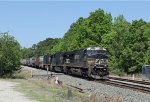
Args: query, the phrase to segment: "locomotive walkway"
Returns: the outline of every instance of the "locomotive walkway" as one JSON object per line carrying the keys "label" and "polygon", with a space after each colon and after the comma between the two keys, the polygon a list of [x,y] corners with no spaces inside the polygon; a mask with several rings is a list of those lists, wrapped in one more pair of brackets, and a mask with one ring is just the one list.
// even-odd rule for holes
{"label": "locomotive walkway", "polygon": [[0,102],[35,102],[37,101],[33,101],[24,96],[23,94],[19,92],[14,90],[14,87],[17,87],[17,83],[5,81],[6,80],[0,80]]}

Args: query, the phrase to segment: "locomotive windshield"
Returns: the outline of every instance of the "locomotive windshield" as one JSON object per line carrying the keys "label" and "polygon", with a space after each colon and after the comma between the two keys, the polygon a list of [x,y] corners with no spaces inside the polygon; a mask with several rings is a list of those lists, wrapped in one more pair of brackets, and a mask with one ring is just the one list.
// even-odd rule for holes
{"label": "locomotive windshield", "polygon": [[106,50],[87,50],[87,56],[90,56],[88,57],[93,56],[107,56]]}

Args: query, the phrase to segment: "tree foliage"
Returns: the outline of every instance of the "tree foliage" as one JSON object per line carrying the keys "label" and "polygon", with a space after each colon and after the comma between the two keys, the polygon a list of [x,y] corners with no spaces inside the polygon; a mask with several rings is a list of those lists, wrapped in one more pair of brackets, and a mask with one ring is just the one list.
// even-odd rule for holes
{"label": "tree foliage", "polygon": [[44,40],[39,42],[38,44],[33,44],[31,48],[23,48],[21,49],[22,53],[22,58],[29,58],[33,56],[39,56],[43,55],[50,54],[54,53],[52,50],[55,45],[57,44],[60,39],[58,38],[52,39],[54,38],[48,38]]}
{"label": "tree foliage", "polygon": [[20,66],[20,62],[21,54],[20,47],[19,43],[15,40],[13,36],[8,35],[8,33],[0,33],[0,74],[1,76],[9,74],[11,75],[13,72],[14,71],[18,70]]}
{"label": "tree foliage", "polygon": [[101,46],[101,44],[103,36],[111,32],[112,19],[111,14],[107,13],[100,9],[99,9],[94,12],[91,12],[89,17],[87,18],[80,17],[78,20],[71,25],[69,30],[65,34],[61,41],[57,44],[59,45],[54,46],[54,49],[56,49],[56,51],[65,51],[77,49],[88,47],[88,46],[93,45]]}
{"label": "tree foliage", "polygon": [[[48,46],[45,42],[41,42],[36,45],[38,48],[38,50],[34,52],[38,55],[40,55],[42,51],[44,54],[49,53],[53,54],[52,53],[78,49],[87,47],[91,45],[93,45],[107,48],[109,56],[109,69],[112,73],[116,73],[120,75],[124,73],[128,73],[126,74],[141,72],[141,69],[142,65],[146,64],[150,64],[150,23],[142,20],[143,19],[137,20],[133,20],[132,22],[128,22],[124,17],[123,15],[119,15],[119,16],[113,19],[110,13],[107,13],[102,10],[103,9],[99,9],[95,11],[90,13],[89,17],[86,18],[80,17],[76,22],[72,23],[68,31],[67,31],[62,39],[56,40],[56,43],[50,40],[48,42]],[[33,51],[32,48],[28,49],[31,55],[32,55]]]}

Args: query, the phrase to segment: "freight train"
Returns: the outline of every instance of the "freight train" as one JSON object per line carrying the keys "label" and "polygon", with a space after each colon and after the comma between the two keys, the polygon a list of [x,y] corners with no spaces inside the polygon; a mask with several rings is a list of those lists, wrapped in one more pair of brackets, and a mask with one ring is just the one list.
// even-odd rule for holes
{"label": "freight train", "polygon": [[90,77],[96,79],[107,79],[109,74],[108,67],[108,57],[106,49],[98,47],[89,47],[87,48],[82,49],[78,50],[70,51],[56,53],[52,55],[47,55],[36,57],[28,58],[21,60],[21,64],[37,68],[46,69],[48,68],[51,71],[61,72],[67,74],[74,75],[78,75],[83,77],[86,78]]}

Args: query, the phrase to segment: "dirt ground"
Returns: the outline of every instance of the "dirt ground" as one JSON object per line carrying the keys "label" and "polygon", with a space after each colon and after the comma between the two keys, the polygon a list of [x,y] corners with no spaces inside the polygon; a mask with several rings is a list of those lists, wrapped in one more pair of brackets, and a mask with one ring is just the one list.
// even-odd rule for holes
{"label": "dirt ground", "polygon": [[7,80],[0,80],[0,102],[36,102],[38,101],[34,101],[24,96],[25,95],[21,93],[14,90],[14,87],[16,87],[18,83],[6,81]]}

